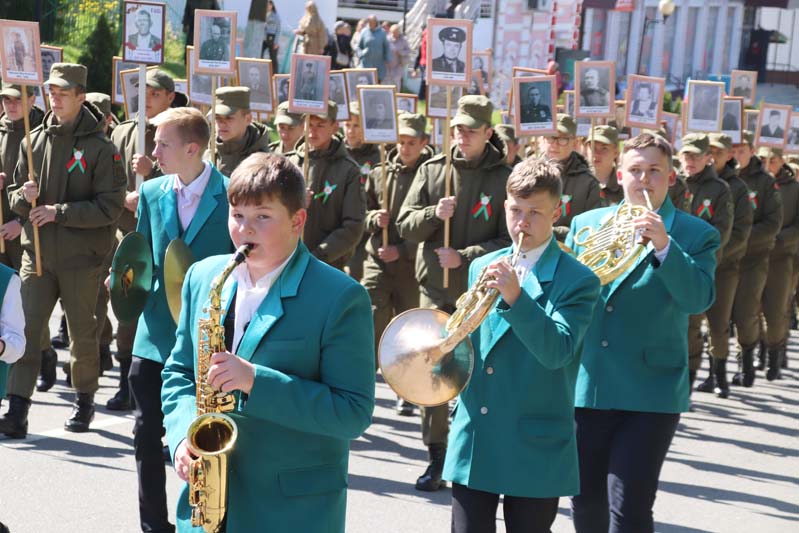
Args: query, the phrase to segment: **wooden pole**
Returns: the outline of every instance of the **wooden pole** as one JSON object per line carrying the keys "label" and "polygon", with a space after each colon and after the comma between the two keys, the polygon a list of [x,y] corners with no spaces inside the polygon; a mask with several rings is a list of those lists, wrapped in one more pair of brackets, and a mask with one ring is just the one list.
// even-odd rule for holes
{"label": "wooden pole", "polygon": [[[451,196],[451,172],[452,168],[451,155],[451,148],[450,115],[452,95],[452,86],[447,86],[445,124],[442,132],[445,157],[445,197]],[[450,220],[449,218],[444,221],[444,248],[450,247]],[[447,289],[449,286],[449,269],[444,267],[443,274],[443,288]]]}
{"label": "wooden pole", "polygon": [[[146,138],[145,140],[146,129],[146,64],[140,64],[138,76],[139,83],[138,88],[137,138],[136,152],[143,155],[147,156],[146,151]],[[136,191],[138,192],[144,180],[144,175],[137,173],[135,177],[135,181]]]}
{"label": "wooden pole", "polygon": [[594,132],[596,118],[595,117],[591,117],[591,122],[590,141],[591,159],[593,159],[595,151],[595,147]]}
{"label": "wooden pole", "polygon": [[[381,184],[382,196],[381,209],[388,211],[389,209],[389,192],[387,186],[387,177],[386,158],[385,143],[379,143],[381,166]],[[388,225],[382,228],[382,247],[385,249],[388,245]]]}
{"label": "wooden pole", "polygon": [[[305,179],[306,190],[310,190],[310,196],[309,205],[305,207],[310,210],[310,204],[313,200],[314,191],[309,188],[311,188],[311,184],[309,180],[310,146],[308,138],[310,123],[310,115],[306,112],[304,119],[304,128],[303,139],[305,152],[303,158],[303,165],[302,170],[304,181]],[[304,236],[304,231],[305,227],[303,227],[303,238]]]}
{"label": "wooden pole", "polygon": [[[28,104],[27,85],[21,85],[22,101],[25,133],[26,145],[26,152],[28,171],[28,181],[34,181],[33,160],[30,132],[30,124],[29,113],[27,112]],[[37,276],[41,277],[42,273],[40,243],[38,227],[31,223],[33,229],[34,243],[35,263]],[[35,198],[31,203],[31,209],[35,208],[37,203]]]}
{"label": "wooden pole", "polygon": [[216,166],[216,146],[215,111],[215,107],[217,79],[217,75],[211,75],[211,108],[210,131],[211,136],[210,147],[210,152],[211,162]]}

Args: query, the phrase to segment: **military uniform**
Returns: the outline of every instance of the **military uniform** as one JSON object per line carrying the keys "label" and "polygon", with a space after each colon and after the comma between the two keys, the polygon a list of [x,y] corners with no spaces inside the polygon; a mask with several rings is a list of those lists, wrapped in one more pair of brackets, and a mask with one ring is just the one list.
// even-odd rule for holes
{"label": "military uniform", "polygon": [[[276,129],[282,124],[285,124],[292,127],[302,127],[304,120],[304,116],[300,114],[290,113],[288,110],[288,103],[287,101],[280,104],[277,108],[274,124]],[[268,150],[276,154],[285,155],[293,151],[294,146],[287,150],[284,150],[282,144],[282,140],[278,140],[268,145]]]}
{"label": "military uniform", "polygon": [[199,57],[201,60],[214,61],[227,61],[229,56],[229,46],[223,38],[215,39],[211,38],[201,44]]}
{"label": "military uniform", "polygon": [[[443,54],[433,59],[431,65],[431,69],[436,72],[441,72],[464,73],[466,69],[465,63],[458,58],[450,59]],[[458,27],[446,27],[441,30],[438,35],[440,41],[444,46],[445,41],[458,42],[461,47],[466,39],[466,34],[464,30]]]}
{"label": "military uniform", "polygon": [[[624,192],[617,180],[617,166],[614,164],[605,183],[602,183],[598,178],[600,190],[600,207],[607,207],[620,204],[624,198]],[[592,131],[594,143],[601,143],[609,146],[618,147],[618,131],[615,127],[607,125],[594,126]]]}
{"label": "military uniform", "polygon": [[550,105],[537,104],[533,105],[528,104],[522,106],[522,109],[520,121],[522,124],[527,123],[544,122],[552,119],[552,115]]}
{"label": "military uniform", "polygon": [[573,217],[584,212],[600,207],[600,188],[598,180],[593,175],[585,158],[577,152],[572,152],[568,158],[561,163],[562,169],[563,192],[561,198],[561,217],[556,221],[554,230],[559,241],[563,241],[568,231]]}
{"label": "military uniform", "polygon": [[668,192],[669,197],[673,205],[678,209],[685,212],[690,212],[692,201],[692,197],[684,178],[678,174],[675,181],[675,184],[669,187]]}
{"label": "military uniform", "polygon": [[[373,168],[379,167],[380,161],[380,152],[378,144],[365,143],[356,149],[346,144],[347,151],[349,155],[359,166],[361,174],[361,183],[365,186]],[[353,254],[348,263],[349,274],[357,281],[361,281],[364,273],[364,263],[366,256],[365,245],[369,236],[365,234],[354,250]],[[353,106],[351,104],[351,115]]]}
{"label": "military uniform", "polygon": [[601,87],[594,89],[581,89],[580,93],[581,97],[580,106],[591,107],[600,106],[604,107],[609,105],[609,91]]}

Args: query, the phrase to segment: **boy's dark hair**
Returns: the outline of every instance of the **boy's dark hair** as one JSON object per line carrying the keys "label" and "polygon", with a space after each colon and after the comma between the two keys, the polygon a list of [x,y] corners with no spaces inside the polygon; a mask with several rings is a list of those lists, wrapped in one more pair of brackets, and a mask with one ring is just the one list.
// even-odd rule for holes
{"label": "boy's dark hair", "polygon": [[562,190],[561,167],[555,162],[542,158],[534,158],[530,157],[517,164],[514,168],[506,183],[506,194],[525,199],[538,192],[546,192],[554,199],[560,200]]}
{"label": "boy's dark hair", "polygon": [[664,155],[668,162],[667,171],[673,167],[672,163],[673,151],[669,142],[664,138],[659,135],[645,132],[635,137],[624,142],[622,152],[622,160],[624,155],[630,151],[637,150],[643,150],[647,148],[654,147]]}
{"label": "boy's dark hair", "polygon": [[299,168],[283,156],[270,153],[255,153],[246,158],[232,173],[227,192],[229,203],[234,206],[239,205],[251,205],[256,204],[267,198],[276,198],[286,207],[290,215],[305,207],[306,195],[305,181]]}

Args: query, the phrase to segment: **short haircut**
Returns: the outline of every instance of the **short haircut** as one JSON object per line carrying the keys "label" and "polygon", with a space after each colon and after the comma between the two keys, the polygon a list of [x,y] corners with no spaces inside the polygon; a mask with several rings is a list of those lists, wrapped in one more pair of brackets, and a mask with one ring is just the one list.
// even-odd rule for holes
{"label": "short haircut", "polygon": [[772,116],[780,116],[780,112],[777,110],[771,110],[769,115]]}
{"label": "short haircut", "polygon": [[150,121],[156,127],[171,125],[176,126],[178,134],[182,141],[186,144],[193,142],[204,148],[208,145],[210,138],[210,128],[208,123],[202,113],[198,109],[190,107],[181,107],[177,108],[170,108],[160,113]]}
{"label": "short haircut", "polygon": [[673,151],[669,142],[664,138],[657,134],[646,132],[624,142],[622,152],[622,160],[624,155],[633,150],[640,151],[648,148],[653,147],[660,151],[667,160],[667,168],[671,169],[673,165]]}
{"label": "short haircut", "polygon": [[538,192],[545,192],[558,201],[561,196],[563,186],[561,177],[562,169],[556,162],[543,158],[528,158],[517,164],[514,168],[506,183],[506,193],[511,196],[525,199]]}
{"label": "short haircut", "polygon": [[305,207],[306,197],[306,190],[305,183],[301,170],[286,158],[281,155],[270,153],[255,153],[246,158],[232,173],[227,192],[229,203],[234,206],[241,205],[255,205],[268,198],[275,198],[286,207],[290,215]]}

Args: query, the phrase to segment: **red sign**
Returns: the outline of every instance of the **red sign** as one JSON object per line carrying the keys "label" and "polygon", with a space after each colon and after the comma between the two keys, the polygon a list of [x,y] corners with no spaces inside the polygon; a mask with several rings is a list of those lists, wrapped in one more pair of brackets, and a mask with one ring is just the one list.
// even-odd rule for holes
{"label": "red sign", "polygon": [[635,4],[635,0],[616,0],[615,11],[624,12],[630,12],[634,11]]}

